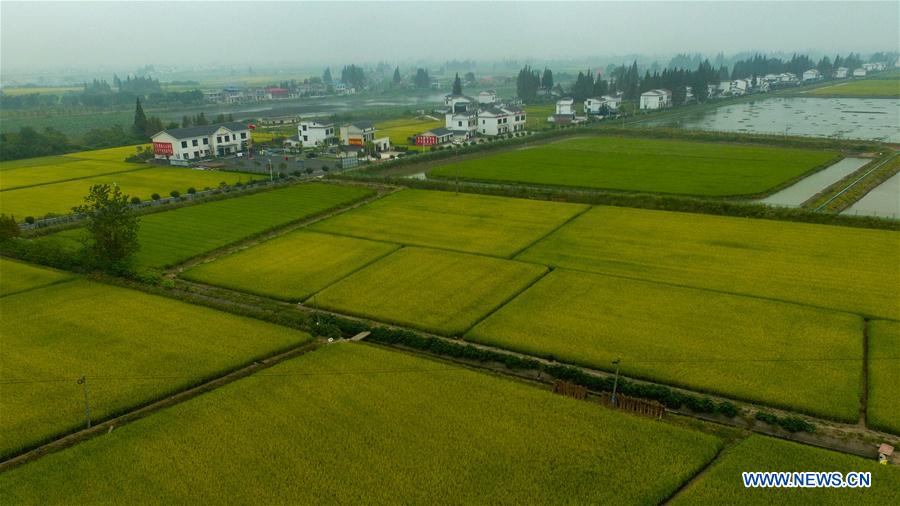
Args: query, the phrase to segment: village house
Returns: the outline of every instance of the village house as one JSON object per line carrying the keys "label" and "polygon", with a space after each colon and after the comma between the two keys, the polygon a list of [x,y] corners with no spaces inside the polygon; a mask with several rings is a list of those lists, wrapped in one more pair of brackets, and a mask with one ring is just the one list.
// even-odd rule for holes
{"label": "village house", "polygon": [[576,122],[576,115],[574,103],[574,99],[567,97],[557,100],[555,108],[555,113],[547,118],[547,121],[557,124],[570,124]]}
{"label": "village house", "polygon": [[293,115],[286,115],[284,116],[271,116],[258,118],[257,123],[261,126],[273,126],[292,125],[297,123],[301,119],[297,116]]}
{"label": "village house", "polygon": [[613,113],[617,111],[621,103],[621,96],[604,95],[600,97],[587,98],[584,103],[584,113],[589,116],[594,115],[603,115]]}
{"label": "village house", "polygon": [[460,95],[446,95],[444,102],[448,108],[445,113],[445,128],[454,132],[455,136],[464,139],[474,136],[477,128],[477,112],[473,100],[467,97]]}
{"label": "village house", "polygon": [[496,91],[492,90],[487,90],[479,93],[478,98],[478,103],[484,105],[488,105],[496,103],[498,99]]}
{"label": "village house", "polygon": [[198,126],[160,131],[152,136],[152,141],[155,159],[178,160],[192,160],[211,157],[226,156],[242,152],[250,146],[251,140],[250,130],[248,126],[239,122],[232,122],[222,124]]}
{"label": "village house", "polygon": [[453,138],[453,131],[446,128],[440,127],[418,134],[414,138],[414,144],[418,146],[432,146],[445,144],[451,142]]}
{"label": "village house", "polygon": [[478,132],[487,136],[495,136],[524,131],[526,119],[526,114],[524,110],[518,107],[512,106],[502,106],[498,107],[490,107],[479,111],[477,116],[478,126]]}
{"label": "village house", "polygon": [[640,99],[640,108],[643,110],[656,110],[671,107],[672,103],[672,95],[671,91],[664,89],[654,89],[641,94]]}
{"label": "village house", "polygon": [[363,146],[368,142],[373,142],[375,139],[376,129],[373,122],[367,121],[358,121],[341,127],[340,134],[342,143],[346,145]]}
{"label": "village house", "polygon": [[844,79],[848,77],[849,73],[849,69],[845,67],[840,67],[834,71],[834,77],[837,79]]}
{"label": "village house", "polygon": [[865,77],[867,73],[867,72],[863,67],[855,69],[852,73],[853,77]]}
{"label": "village house", "polygon": [[333,122],[321,122],[314,120],[307,120],[299,122],[298,129],[298,139],[304,147],[325,145],[330,144],[335,137],[335,127]]}
{"label": "village house", "polygon": [[817,80],[821,78],[821,73],[816,69],[810,69],[803,72],[802,77],[802,81],[812,81]]}

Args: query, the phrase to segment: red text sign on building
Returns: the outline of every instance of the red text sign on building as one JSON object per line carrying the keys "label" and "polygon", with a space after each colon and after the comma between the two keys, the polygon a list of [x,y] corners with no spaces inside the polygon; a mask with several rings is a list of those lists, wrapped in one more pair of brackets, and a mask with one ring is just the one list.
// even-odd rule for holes
{"label": "red text sign on building", "polygon": [[157,142],[153,142],[154,152],[157,155],[170,155],[170,156],[174,154],[173,147],[171,143]]}
{"label": "red text sign on building", "polygon": [[424,146],[435,145],[437,142],[437,137],[432,135],[433,136],[429,136],[417,135],[416,138],[416,145]]}

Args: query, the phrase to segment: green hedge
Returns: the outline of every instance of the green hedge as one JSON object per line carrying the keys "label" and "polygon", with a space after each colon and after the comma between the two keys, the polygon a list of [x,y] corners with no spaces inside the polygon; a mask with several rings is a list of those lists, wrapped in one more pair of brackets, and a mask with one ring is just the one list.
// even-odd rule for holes
{"label": "green hedge", "polygon": [[773,414],[761,411],[757,412],[755,417],[759,420],[774,426],[779,426],[793,433],[802,431],[811,433],[815,432],[815,427],[814,425],[799,417],[793,416],[779,417]]}

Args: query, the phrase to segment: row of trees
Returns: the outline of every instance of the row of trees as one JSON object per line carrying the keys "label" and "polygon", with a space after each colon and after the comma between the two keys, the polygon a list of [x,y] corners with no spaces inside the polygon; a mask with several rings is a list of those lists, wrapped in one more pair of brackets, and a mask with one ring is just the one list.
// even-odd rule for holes
{"label": "row of trees", "polygon": [[815,68],[821,73],[826,76],[830,75],[836,68],[845,67],[852,70],[861,66],[863,61],[859,54],[850,52],[847,56],[836,55],[833,60],[826,55],[816,63],[809,56],[794,54],[788,61],[759,54],[755,54],[752,58],[735,62],[732,68],[731,75],[732,79],[790,72],[799,76],[805,71]]}

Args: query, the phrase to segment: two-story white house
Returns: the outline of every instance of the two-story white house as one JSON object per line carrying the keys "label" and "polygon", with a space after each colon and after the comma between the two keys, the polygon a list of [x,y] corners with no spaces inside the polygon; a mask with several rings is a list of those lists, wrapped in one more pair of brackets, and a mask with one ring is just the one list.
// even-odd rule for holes
{"label": "two-story white house", "polygon": [[321,122],[314,120],[307,120],[299,122],[298,129],[298,139],[303,147],[317,146],[330,144],[335,137],[335,127],[333,122]]}
{"label": "two-story white house", "polygon": [[524,110],[516,106],[502,106],[498,107],[488,107],[478,112],[477,119],[477,128],[479,133],[486,136],[493,136],[504,135],[524,131],[526,120],[526,114]]}
{"label": "two-story white house", "polygon": [[835,70],[834,75],[835,79],[845,79],[848,77],[849,73],[849,69],[845,67],[840,67]]}
{"label": "two-story white house", "polygon": [[205,158],[232,155],[246,150],[251,145],[251,132],[247,125],[239,122],[232,122],[222,124],[198,126],[168,130],[164,130],[153,135],[152,140],[155,158],[171,160],[193,160]]}
{"label": "two-story white house", "polygon": [[643,110],[654,110],[667,108],[672,105],[672,95],[671,91],[664,89],[654,89],[641,94],[640,99],[640,108]]}

